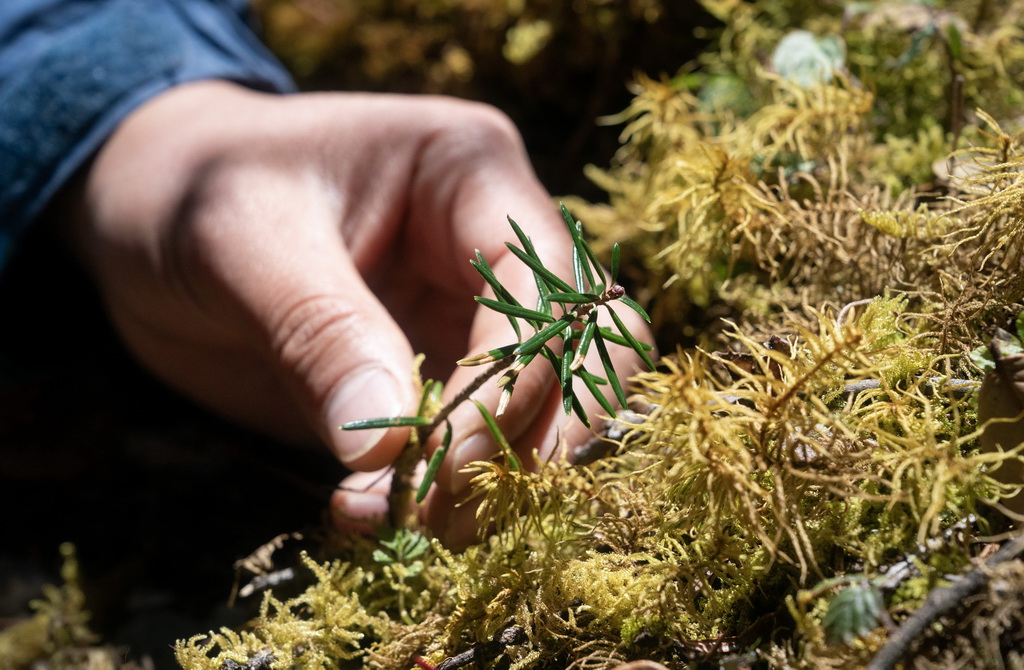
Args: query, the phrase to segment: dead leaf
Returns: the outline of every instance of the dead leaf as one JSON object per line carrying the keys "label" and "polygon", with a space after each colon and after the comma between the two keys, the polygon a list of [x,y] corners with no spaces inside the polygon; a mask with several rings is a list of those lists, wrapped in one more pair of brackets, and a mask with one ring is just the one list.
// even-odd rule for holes
{"label": "dead leaf", "polygon": [[[990,344],[990,348],[995,368],[986,374],[979,392],[978,405],[978,417],[984,428],[981,439],[981,446],[987,451],[1012,449],[1024,443],[1024,353],[1005,354],[1004,350],[1014,341],[1014,337],[1005,331],[999,330]],[[996,477],[1007,484],[1024,485],[1024,465],[1019,461],[1009,461],[996,471]],[[1013,498],[1002,501],[1011,509],[1019,513],[1024,513],[1024,495],[1019,494]]]}

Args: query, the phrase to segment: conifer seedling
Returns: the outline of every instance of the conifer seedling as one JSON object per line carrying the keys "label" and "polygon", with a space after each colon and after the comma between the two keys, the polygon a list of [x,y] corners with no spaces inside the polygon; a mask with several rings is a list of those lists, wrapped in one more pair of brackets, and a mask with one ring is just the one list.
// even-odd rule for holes
{"label": "conifer seedling", "polygon": [[[439,448],[433,454],[416,496],[417,502],[422,502],[451,444],[450,413],[489,380],[500,374],[497,383],[503,390],[494,416],[481,403],[474,401],[511,468],[518,469],[521,465],[494,420],[505,412],[520,372],[536,361],[544,358],[551,366],[562,390],[563,407],[566,414],[574,413],[587,427],[591,424],[578,396],[574,380],[581,383],[611,417],[616,409],[600,387],[608,386],[621,407],[628,402],[609,353],[608,344],[631,348],[652,371],[655,366],[648,353],[653,347],[638,340],[609,305],[619,301],[650,322],[645,309],[625,295],[625,289],[617,283],[620,260],[619,244],[613,245],[610,273],[606,273],[582,233],[582,226],[562,204],[560,209],[571,236],[573,277],[567,281],[548,269],[536,251],[529,237],[511,217],[507,218],[521,246],[506,242],[507,249],[531,270],[539,293],[534,305],[527,307],[501,283],[479,250],[470,262],[494,293],[494,298],[476,296],[476,302],[507,317],[516,335],[516,342],[457,361],[458,366],[489,366],[447,404],[431,416],[429,412],[442,388],[436,380],[425,383],[419,408],[415,416],[364,419],[345,423],[340,429],[351,430],[398,427],[415,428],[408,447],[396,461],[390,503],[392,525],[401,527],[406,492],[426,438],[445,423],[446,429]],[[584,360],[596,349],[607,379],[594,374],[583,367]],[[607,309],[616,330],[597,324],[600,307]]]}

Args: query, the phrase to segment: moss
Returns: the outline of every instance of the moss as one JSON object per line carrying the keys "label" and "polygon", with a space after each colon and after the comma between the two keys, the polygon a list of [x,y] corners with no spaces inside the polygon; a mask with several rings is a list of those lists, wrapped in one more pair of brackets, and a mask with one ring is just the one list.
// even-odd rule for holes
{"label": "moss", "polygon": [[99,639],[88,626],[90,617],[80,582],[79,564],[72,545],[65,543],[59,548],[64,560],[61,570],[62,585],[45,585],[42,598],[32,601],[33,616],[0,632],[0,670],[18,670],[30,668],[59,670],[85,668],[92,670],[112,670],[120,666],[119,657],[123,654],[114,648],[98,645]]}
{"label": "moss", "polygon": [[[587,172],[608,194],[608,203],[570,202],[600,251],[622,244],[622,275],[652,314],[666,353],[658,370],[634,378],[636,407],[645,412],[608,457],[582,467],[554,460],[515,470],[493,462],[470,464],[483,536],[461,555],[434,544],[411,562],[373,560],[374,540],[340,539],[328,562],[305,561],[317,583],[295,600],[268,598],[251,629],[209,634],[178,644],[183,666],[213,668],[269,652],[278,664],[322,668],[367,662],[376,669],[407,670],[415,653],[435,662],[489,640],[512,624],[523,629],[528,642],[497,652],[517,668],[609,668],[638,654],[680,665],[706,640],[725,640],[744,649],[759,639],[760,658],[778,667],[858,667],[886,641],[886,628],[861,621],[840,643],[825,620],[838,595],[878,604],[898,625],[939,582],[970,565],[972,541],[1004,523],[992,506],[1016,488],[995,478],[1020,456],[979,450],[977,412],[962,391],[979,377],[966,354],[986,340],[989,329],[1022,309],[1024,251],[1024,135],[1008,129],[1023,94],[1019,18],[1004,22],[986,13],[987,3],[871,4],[841,12],[786,0],[706,0],[703,4],[723,22],[715,49],[675,76],[636,76],[633,104],[607,122],[623,124],[622,146],[608,165]],[[844,61],[831,75],[800,83],[764,67],[781,38],[799,28],[844,47]],[[1008,627],[987,620],[973,630],[947,623],[949,656],[969,660],[968,642],[984,632],[986,650],[1013,639]],[[521,24],[522,55],[540,57],[545,47],[527,32],[539,13]],[[1016,621],[993,590],[979,612]],[[594,25],[611,26],[594,7]],[[1024,582],[1007,573],[1011,591]]]}

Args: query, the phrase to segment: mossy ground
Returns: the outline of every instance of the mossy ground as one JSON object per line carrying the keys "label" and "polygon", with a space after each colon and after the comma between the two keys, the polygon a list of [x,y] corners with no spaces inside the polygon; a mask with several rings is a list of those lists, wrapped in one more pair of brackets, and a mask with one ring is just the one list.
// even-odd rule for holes
{"label": "mossy ground", "polygon": [[[1016,489],[1000,479],[999,465],[1016,461],[985,440],[976,398],[983,374],[969,353],[988,342],[996,325],[1009,329],[1024,300],[1024,136],[1016,133],[1024,97],[1024,5],[1015,2],[869,3],[845,8],[777,0],[707,0],[702,6],[722,22],[695,65],[661,64],[667,75],[636,76],[628,109],[609,121],[625,126],[619,151],[586,172],[608,195],[606,203],[578,197],[572,207],[599,247],[622,243],[630,289],[652,311],[663,355],[660,370],[635,379],[637,419],[610,455],[582,467],[554,460],[522,473],[498,463],[474,464],[483,526],[495,530],[460,555],[411,534],[387,539],[321,536],[288,562],[299,580],[265,592],[250,624],[182,637],[176,657],[187,668],[369,667],[406,670],[418,654],[434,664],[516,625],[527,640],[489,655],[489,661],[510,667],[604,669],[635,658],[653,658],[673,667],[751,663],[775,667],[860,667],[933,590],[967,568],[1010,526],[998,504]],[[988,587],[914,643],[913,664],[969,667],[1017,663],[1024,578],[1016,561],[999,566]],[[508,67],[531,82],[528,37],[542,62],[574,45],[619,44],[597,2],[568,18],[540,2],[503,5],[496,21],[515,50]],[[450,55],[438,62],[457,74],[456,46],[472,65],[492,62],[439,27],[476,17],[472,4],[412,3],[400,11],[428,13],[436,30],[394,26],[375,4],[359,47],[369,65],[394,67],[444,91],[445,81],[472,90],[475,79],[441,78],[428,49],[398,65],[373,59],[376,41],[390,27]],[[656,1],[610,5],[609,11],[654,25],[671,14]],[[803,60],[783,65],[773,50],[800,29]],[[301,6],[267,2],[269,19],[283,21]],[[228,538],[231,525],[198,513],[191,523],[209,523]],[[557,38],[547,51],[544,22]]]}

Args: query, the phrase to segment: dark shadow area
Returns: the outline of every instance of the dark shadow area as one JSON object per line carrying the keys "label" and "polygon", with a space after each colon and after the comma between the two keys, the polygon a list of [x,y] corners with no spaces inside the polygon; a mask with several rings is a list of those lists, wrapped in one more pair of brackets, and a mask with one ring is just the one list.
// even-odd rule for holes
{"label": "dark shadow area", "polygon": [[76,546],[95,630],[108,642],[128,647],[131,656],[151,655],[159,667],[175,667],[170,651],[174,640],[217,626],[240,623],[248,614],[225,608],[233,580],[232,563],[277,534],[319,524],[331,489],[345,472],[332,456],[288,448],[226,424],[159,385],[127,355],[105,319],[102,307],[87,278],[63,250],[43,233],[37,233],[21,249],[0,280],[0,447],[0,619],[8,621],[27,612],[27,599],[39,597],[41,583],[59,583],[60,543],[71,542]]}

